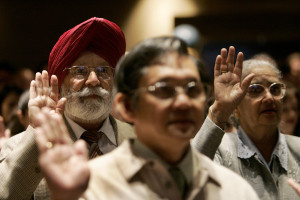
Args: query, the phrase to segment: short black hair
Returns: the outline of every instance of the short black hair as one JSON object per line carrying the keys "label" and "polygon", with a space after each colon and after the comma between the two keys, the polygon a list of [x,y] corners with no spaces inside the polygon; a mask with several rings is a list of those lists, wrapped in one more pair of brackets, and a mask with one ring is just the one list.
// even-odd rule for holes
{"label": "short black hair", "polygon": [[115,79],[115,84],[118,91],[123,93],[132,98],[134,92],[138,87],[138,85],[140,80],[143,75],[143,70],[150,65],[161,64],[162,62],[161,57],[168,53],[175,52],[179,55],[188,55],[188,47],[186,43],[182,40],[176,37],[172,36],[165,36],[163,37],[158,37],[147,39],[138,44],[127,54],[121,58],[118,64]]}

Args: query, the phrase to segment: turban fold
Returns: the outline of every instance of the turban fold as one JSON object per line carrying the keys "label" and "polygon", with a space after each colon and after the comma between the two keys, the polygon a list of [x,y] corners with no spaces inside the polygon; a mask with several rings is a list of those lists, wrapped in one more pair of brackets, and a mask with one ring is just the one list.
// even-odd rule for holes
{"label": "turban fold", "polygon": [[72,64],[79,56],[84,50],[88,50],[93,52],[104,59],[111,67],[115,68],[116,65],[121,56],[125,53],[126,48],[126,44],[125,37],[122,31],[119,26],[112,22],[106,19],[94,17],[87,20],[69,30],[62,34],[50,53],[48,65],[48,72],[50,77],[54,74],[58,79],[58,83],[59,89],[66,75],[67,71],[65,68],[69,68]]}

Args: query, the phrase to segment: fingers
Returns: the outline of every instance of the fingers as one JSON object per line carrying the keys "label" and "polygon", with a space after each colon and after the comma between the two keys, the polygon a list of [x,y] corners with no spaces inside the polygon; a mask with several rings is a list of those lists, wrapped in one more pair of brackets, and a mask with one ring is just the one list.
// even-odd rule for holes
{"label": "fingers", "polygon": [[30,86],[29,93],[30,99],[33,99],[37,97],[36,84],[35,80],[32,80]]}
{"label": "fingers", "polygon": [[228,56],[227,54],[227,50],[224,48],[221,49],[221,55],[218,55],[215,62],[215,72],[214,70],[215,77],[218,76],[222,75],[224,73],[230,72],[234,73],[240,77],[241,79],[242,73],[242,68],[244,57],[243,53],[241,52],[239,52],[237,56],[235,66],[234,64],[235,52],[235,48],[232,46],[230,46],[228,52]]}
{"label": "fingers", "polygon": [[42,73],[38,72],[36,74],[35,81],[32,81],[36,83],[31,86],[35,86],[35,90],[36,94],[32,97],[35,97],[39,95],[41,96],[45,95],[48,96],[49,94],[49,81],[48,72],[45,70],[43,70]]}
{"label": "fingers", "polygon": [[11,130],[10,129],[6,129],[4,133],[5,137],[6,138],[10,138],[11,136]]}
{"label": "fingers", "polygon": [[222,59],[220,55],[219,54],[216,58],[214,71],[214,75],[215,77],[221,75],[221,70],[220,72],[221,65],[221,61]]}
{"label": "fingers", "polygon": [[242,74],[242,69],[244,58],[244,56],[242,52],[239,52],[237,56],[235,67],[233,72],[241,78]]}
{"label": "fingers", "polygon": [[[228,55],[227,56],[227,52],[226,48],[222,48],[221,50],[221,54],[217,56],[215,64],[215,75],[219,76],[220,75],[224,73],[230,72],[234,72],[235,68],[234,64],[235,52],[235,48],[232,46],[230,46],[228,51]],[[240,54],[240,59],[239,61],[243,60],[241,56]],[[237,66],[240,66],[240,62],[239,65]]]}
{"label": "fingers", "polygon": [[59,93],[58,84],[58,80],[56,76],[54,75],[52,75],[51,77],[51,81],[50,85],[51,83],[50,98],[52,99],[56,102],[58,101]]}
{"label": "fingers", "polygon": [[41,94],[45,95],[48,95],[49,93],[49,81],[48,72],[45,70],[43,70],[42,73],[42,91],[43,93]]}
{"label": "fingers", "polygon": [[229,51],[226,62],[228,69],[228,71],[233,72],[234,68],[234,62],[235,52],[235,48],[232,46],[230,46],[229,49]]}
{"label": "fingers", "polygon": [[254,78],[255,74],[251,73],[249,74],[242,80],[241,84],[241,88],[244,94],[245,93],[246,93],[248,88],[251,83],[252,79]]}
{"label": "fingers", "polygon": [[300,194],[300,186],[297,182],[290,178],[290,179],[287,180],[288,184],[298,193],[299,196]]}
{"label": "fingers", "polygon": [[37,72],[35,78],[35,85],[36,93],[37,97],[38,95],[42,95],[43,93],[42,77],[41,73],[39,72]]}
{"label": "fingers", "polygon": [[86,145],[86,142],[85,141],[80,139],[81,140],[76,141],[74,145],[75,150],[77,155],[82,155],[82,159],[87,160],[88,160],[88,149]]}
{"label": "fingers", "polygon": [[226,63],[227,55],[227,50],[224,48],[222,48],[221,51],[221,63],[220,70],[222,74],[222,72],[226,72],[228,71],[228,67]]}
{"label": "fingers", "polygon": [[62,98],[58,101],[56,109],[56,113],[63,114],[64,109],[65,105],[67,99],[64,97]]}
{"label": "fingers", "polygon": [[52,117],[54,117],[56,121],[54,125],[58,125],[57,134],[58,135],[56,135],[61,143],[66,144],[71,144],[72,142],[72,141],[68,133],[68,131],[64,122],[61,116],[62,115],[56,114]]}

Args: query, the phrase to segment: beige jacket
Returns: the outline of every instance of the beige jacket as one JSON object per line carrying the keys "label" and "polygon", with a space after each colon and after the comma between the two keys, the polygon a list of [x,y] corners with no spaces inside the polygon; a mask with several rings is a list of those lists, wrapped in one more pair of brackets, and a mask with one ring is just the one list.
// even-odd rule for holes
{"label": "beige jacket", "polygon": [[[83,195],[80,199],[93,200],[117,200],[121,199],[144,200],[151,200],[166,199],[177,200],[181,199],[180,194],[172,178],[165,167],[158,160],[148,159],[138,156],[138,152],[134,152],[132,146],[133,140],[126,140],[120,147],[105,155],[90,161],[91,177],[87,191]],[[214,163],[208,158],[192,149],[192,163],[195,176],[194,177],[186,199],[191,200],[197,199],[206,200],[257,200],[258,198],[251,186],[239,176],[227,169]]]}
{"label": "beige jacket", "polygon": [[[34,195],[36,199],[41,199],[43,200],[50,199],[50,194],[41,173],[38,163],[38,150],[36,145],[34,136],[35,130],[30,125],[27,130],[9,139],[5,146],[2,149],[0,153],[0,199],[21,200],[28,200]],[[110,116],[110,121],[114,130],[118,145],[121,144],[124,139],[131,137],[135,137],[133,129],[131,125],[119,121]],[[69,125],[66,123],[72,140],[75,141],[76,137]]]}

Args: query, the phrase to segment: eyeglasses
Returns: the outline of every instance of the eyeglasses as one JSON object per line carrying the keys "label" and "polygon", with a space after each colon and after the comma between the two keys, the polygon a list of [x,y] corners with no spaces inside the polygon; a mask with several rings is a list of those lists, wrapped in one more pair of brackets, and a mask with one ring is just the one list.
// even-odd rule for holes
{"label": "eyeglasses", "polygon": [[[284,97],[286,91],[286,87],[284,84],[280,83],[272,83],[268,88],[269,91],[274,98],[281,99]],[[265,93],[267,87],[263,85],[259,84],[251,84],[248,89],[248,95],[253,98],[262,97]]]}
{"label": "eyeglasses", "polygon": [[[192,81],[183,86],[176,86],[169,84],[171,83],[163,82],[157,82],[152,85],[149,86],[144,88],[139,88],[143,90],[143,89],[150,93],[154,96],[160,99],[169,99],[175,97],[178,93],[182,89],[188,97],[192,98],[196,98],[203,94],[203,89],[202,85],[194,81]],[[204,100],[205,99],[205,95],[203,95]]]}
{"label": "eyeglasses", "polygon": [[81,79],[86,79],[89,75],[91,71],[94,71],[99,79],[103,79],[107,80],[113,77],[114,71],[114,69],[109,66],[105,66],[89,67],[85,66],[81,65],[83,66],[73,66],[69,68],[64,69],[67,70],[69,70],[69,72],[74,78]]}

